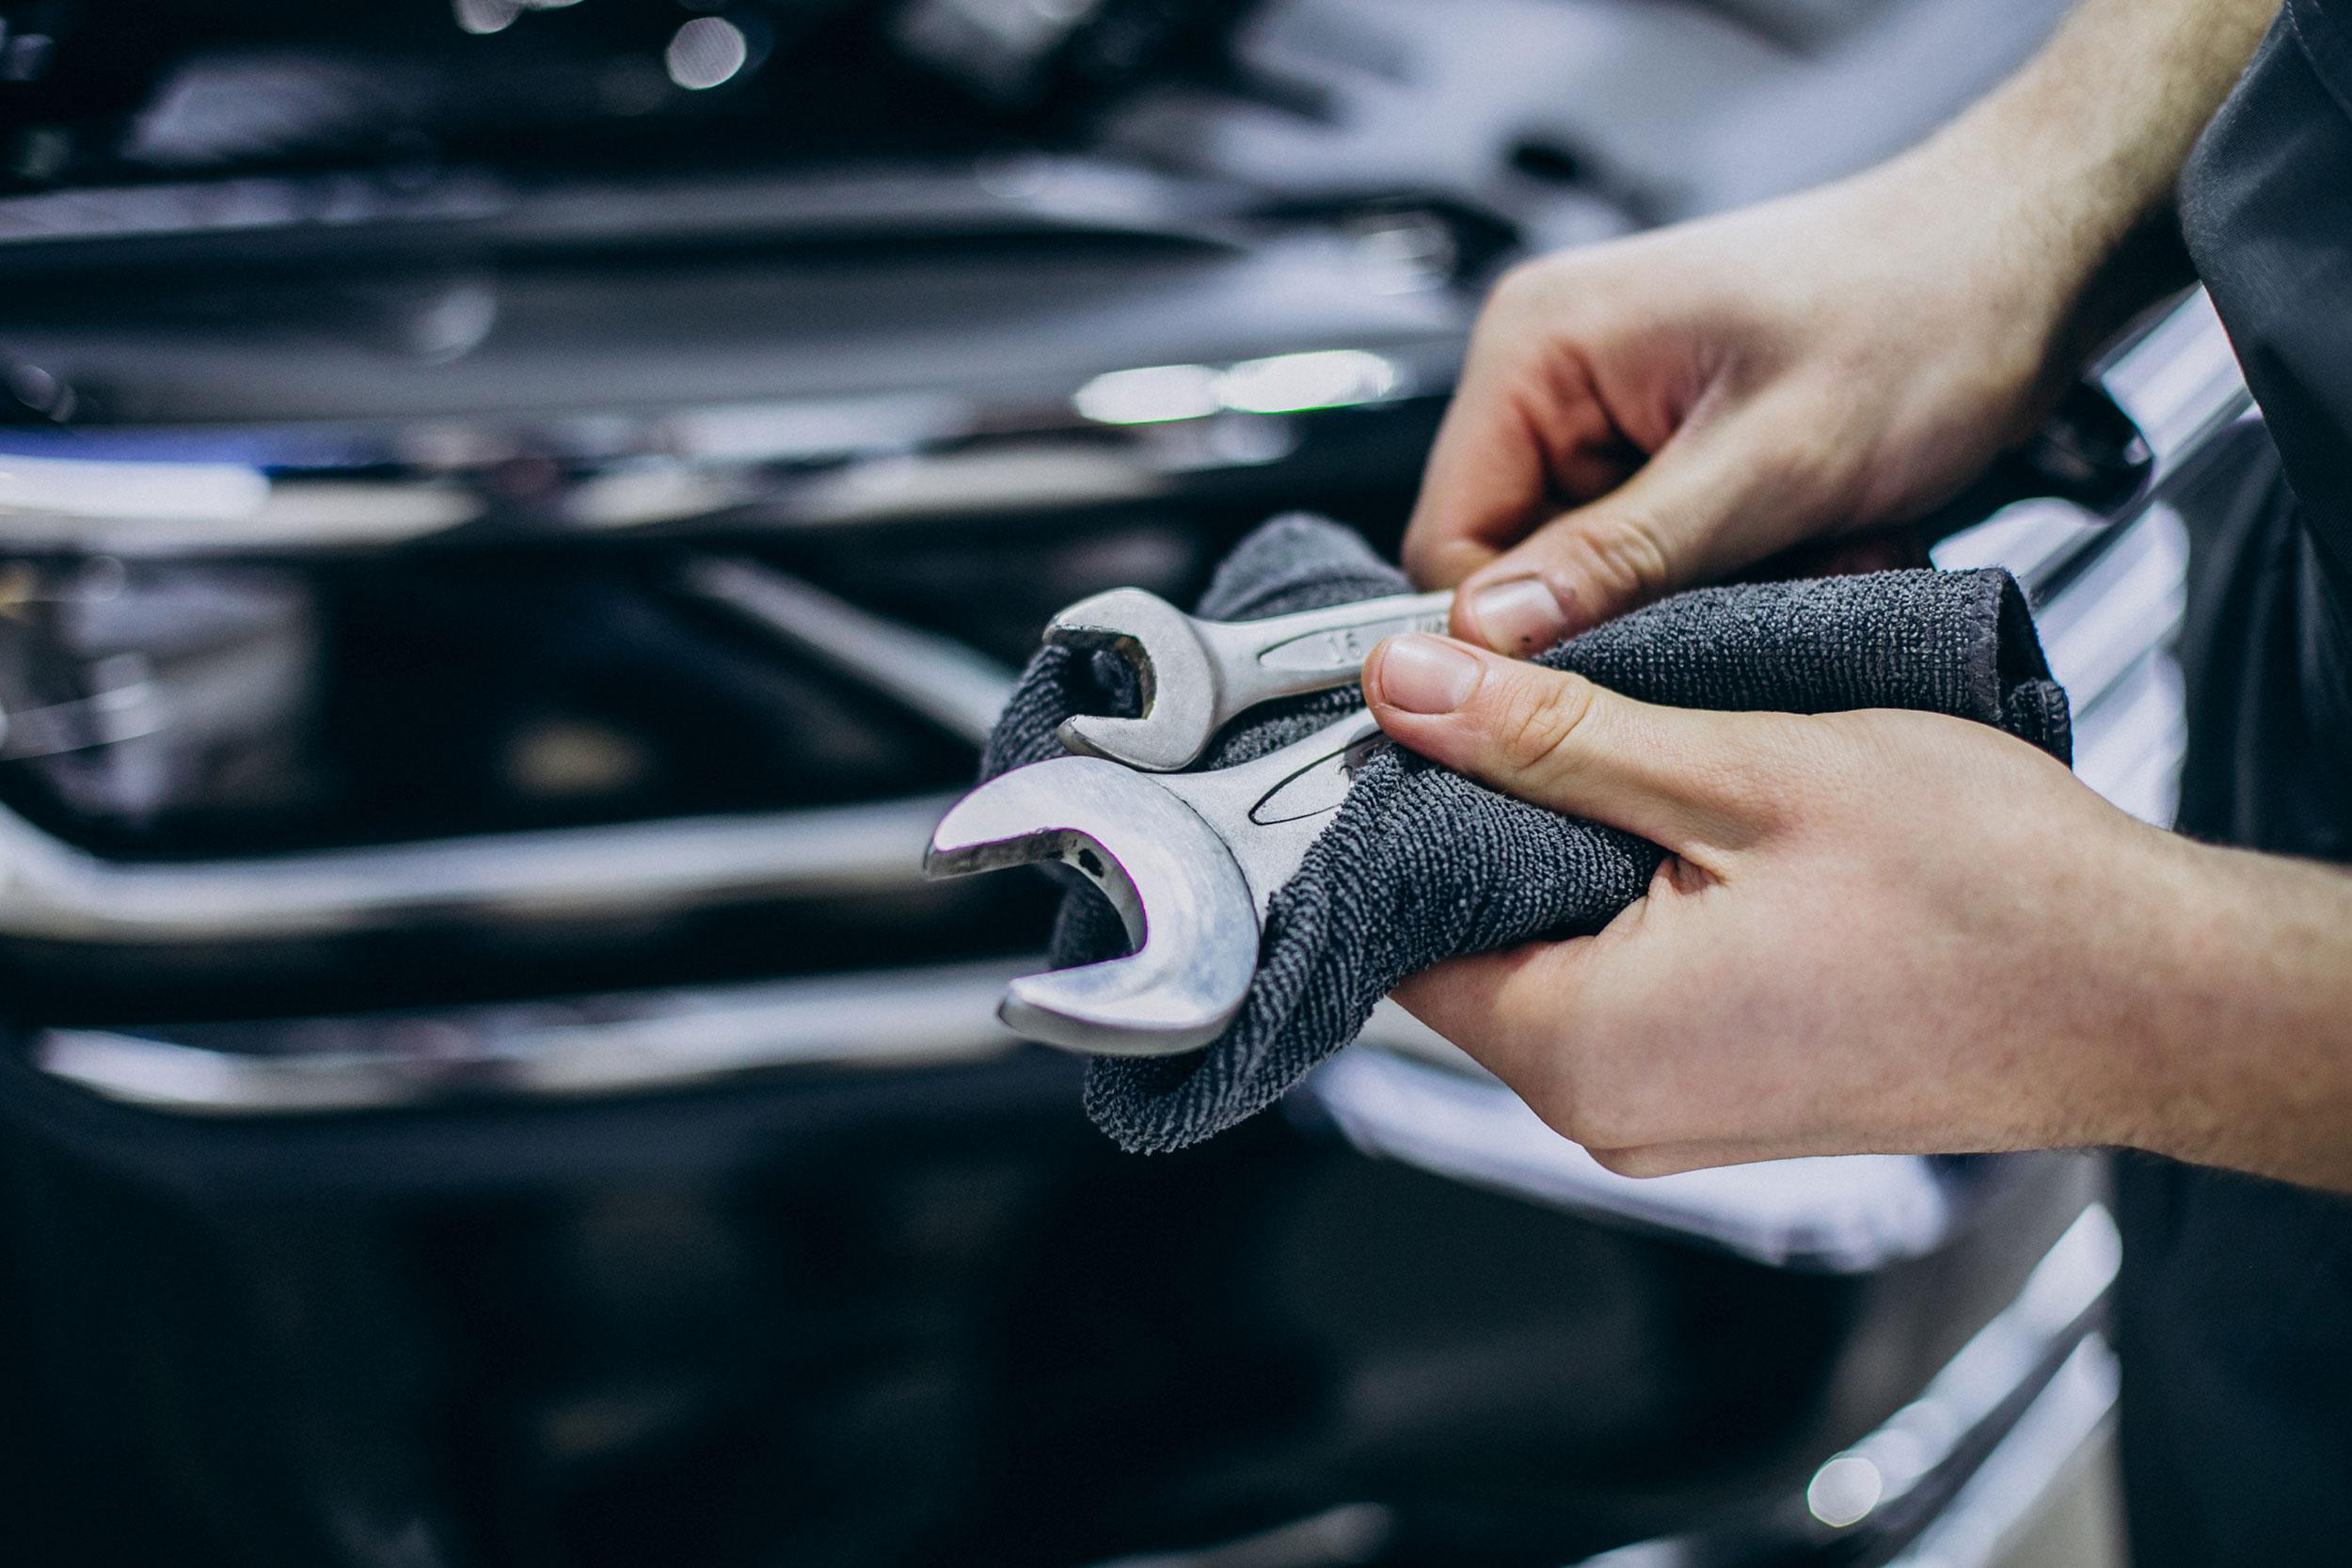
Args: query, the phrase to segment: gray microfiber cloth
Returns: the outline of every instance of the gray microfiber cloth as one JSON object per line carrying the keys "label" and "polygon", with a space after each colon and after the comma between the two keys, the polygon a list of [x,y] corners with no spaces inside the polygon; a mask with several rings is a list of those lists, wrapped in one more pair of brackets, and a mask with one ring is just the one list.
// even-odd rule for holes
{"label": "gray microfiber cloth", "polygon": [[[1508,799],[1396,747],[1365,765],[1339,813],[1270,907],[1256,982],[1235,1023],[1209,1048],[1176,1057],[1095,1059],[1086,1079],[1085,1108],[1108,1135],[1130,1151],[1165,1152],[1203,1140],[1263,1109],[1358,1033],[1380,998],[1403,978],[1452,956],[1597,930],[1645,892],[1663,852],[1633,835]],[[2071,736],[2066,695],[2050,678],[2023,594],[2005,571],[1911,571],[1707,588],[1677,594],[1569,640],[1537,659],[1646,702],[1693,707],[1807,712],[1904,706],[1994,724],[2067,761]],[[1247,620],[1400,592],[1407,585],[1349,530],[1295,515],[1259,527],[1222,563],[1198,607],[1207,618]],[[1047,645],[1030,664],[985,751],[983,776],[1063,753],[1054,732],[1073,713],[1136,713],[1138,694],[1120,660]],[[1307,734],[1362,702],[1355,686],[1256,708],[1229,726],[1200,766],[1229,768]],[[1057,966],[1097,961],[1127,951],[1123,927],[1100,895],[1082,886],[1065,898],[1051,946]]]}

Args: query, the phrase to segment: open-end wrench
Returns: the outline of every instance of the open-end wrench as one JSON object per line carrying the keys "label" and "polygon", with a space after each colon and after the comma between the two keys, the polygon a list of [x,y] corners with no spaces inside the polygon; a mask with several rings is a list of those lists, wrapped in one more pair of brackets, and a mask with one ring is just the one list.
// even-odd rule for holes
{"label": "open-end wrench", "polygon": [[1057,736],[1070,751],[1157,772],[1182,770],[1199,758],[1223,724],[1265,701],[1344,686],[1358,680],[1364,658],[1384,637],[1408,631],[1444,632],[1453,597],[1451,592],[1390,596],[1253,621],[1221,622],[1195,618],[1144,589],[1121,588],[1092,595],[1057,612],[1043,634],[1049,642],[1112,652],[1132,666],[1141,690],[1143,710],[1139,717],[1078,716],[1062,723]]}
{"label": "open-end wrench", "polygon": [[1011,770],[977,787],[942,818],[924,859],[926,876],[945,877],[1056,860],[1072,866],[1099,887],[1120,915],[1134,949],[1128,957],[1015,979],[998,1012],[1013,1030],[1046,1043],[1092,1054],[1159,1055],[1195,1049],[1216,1039],[1238,1012],[1256,974],[1264,911],[1343,800],[1357,769],[1383,741],[1370,713],[1359,710],[1298,741],[1234,768],[1155,777],[1090,755],[1056,758]]}
{"label": "open-end wrench", "polygon": [[[1148,591],[1123,587],[1083,599],[1056,615],[1045,632],[1047,641],[1114,652],[1133,668],[1142,694],[1143,712],[1136,718],[1084,716],[1067,720],[1057,734],[1074,752],[1154,771],[1176,771],[1195,762],[1223,725],[1261,702],[1351,684],[1374,645],[1400,631],[1445,632],[1453,595],[1448,592],[1386,597],[1249,622],[1212,622],[1187,615]],[[2152,466],[2149,446],[2133,421],[2102,388],[2087,380],[2071,386],[2053,416],[2026,443],[1996,459],[1961,497],[1912,527],[1922,538],[1938,538],[2017,500],[2052,496],[2096,513],[2111,513],[2145,484]]]}

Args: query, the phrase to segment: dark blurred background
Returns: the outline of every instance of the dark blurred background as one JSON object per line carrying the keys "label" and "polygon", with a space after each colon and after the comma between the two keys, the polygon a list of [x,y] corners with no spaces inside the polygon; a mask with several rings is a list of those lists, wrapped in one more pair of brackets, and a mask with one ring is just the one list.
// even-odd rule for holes
{"label": "dark blurred background", "polygon": [[[1041,950],[1051,889],[1021,876],[927,886],[915,862],[1007,683],[1054,608],[1116,583],[1187,598],[1238,532],[1276,511],[1321,510],[1392,547],[1483,289],[1510,261],[1800,188],[1906,146],[2031,52],[2061,0],[0,0],[0,1549],[10,1562],[548,1567],[1001,1564],[1308,1568],[1334,1564],[2012,1562],[2100,1451],[2113,1382],[2098,1325],[2113,1237],[2083,1166],[2068,1159],[1812,1161],[1637,1184],[1607,1175],[1441,1043],[1388,1015],[1279,1112],[1184,1156],[1121,1157],[1079,1115],[1076,1061],[1013,1039],[991,1016],[1001,983]],[[2085,777],[2143,816],[2166,817],[2178,757],[2179,509],[2245,409],[2218,329],[2194,297],[2121,342],[2098,383],[2142,436],[1942,546],[1940,559],[2018,570],[2077,704]]]}

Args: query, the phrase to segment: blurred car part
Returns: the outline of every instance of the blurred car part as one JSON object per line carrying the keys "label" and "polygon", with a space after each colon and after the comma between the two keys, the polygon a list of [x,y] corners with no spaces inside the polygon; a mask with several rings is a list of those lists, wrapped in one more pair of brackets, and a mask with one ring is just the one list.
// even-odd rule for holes
{"label": "blurred car part", "polygon": [[[1270,0],[1256,7],[425,2],[348,12],[291,1],[0,5],[0,341],[12,399],[0,451],[0,960],[10,984],[0,1123],[5,1498],[32,1561],[353,1564],[1480,1563],[1979,1559],[1994,1519],[2102,1418],[2102,1224],[2072,1160],[1855,1162],[1624,1183],[1535,1129],[1499,1086],[1389,1021],[1274,1116],[1182,1158],[1119,1158],[1079,1118],[1074,1063],[1011,1039],[987,1015],[1004,975],[1043,945],[1048,889],[922,887],[912,871],[938,798],[969,779],[976,718],[1053,608],[1116,583],[1187,599],[1230,539],[1271,511],[1318,507],[1392,545],[1485,279],[1512,257],[1797,185],[1912,139],[2025,53],[2060,8],[1975,1]],[[2228,347],[2194,299],[2106,368],[2104,383],[2149,438],[2150,483],[2108,502],[2017,507],[1937,548],[2020,570],[2076,703],[2084,776],[2159,817],[2177,765],[2178,517],[2203,458],[2247,434]],[[905,626],[936,657],[911,672],[870,654]]]}

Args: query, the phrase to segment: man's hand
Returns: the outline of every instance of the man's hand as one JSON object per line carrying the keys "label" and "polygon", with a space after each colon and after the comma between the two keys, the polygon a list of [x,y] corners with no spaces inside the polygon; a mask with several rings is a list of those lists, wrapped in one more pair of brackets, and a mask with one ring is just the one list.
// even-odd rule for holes
{"label": "man's hand", "polygon": [[1852,180],[1765,206],[1533,261],[1506,276],[1482,316],[1405,540],[1406,567],[1423,587],[1457,587],[1454,634],[1506,653],[1531,652],[1670,590],[1715,578],[1816,537],[1909,520],[1953,495],[2001,448],[2024,436],[2087,353],[2142,303],[2186,281],[2123,243],[2155,230],[2185,151],[2243,66],[2278,0],[2088,0],[2027,69],[1925,145]]}
{"label": "man's hand", "polygon": [[1452,630],[1501,652],[1528,653],[1677,588],[1716,578],[1808,538],[1909,519],[1954,494],[2001,449],[2028,434],[2069,372],[2049,356],[2069,295],[2060,268],[2025,269],[1931,160],[1727,216],[1538,260],[1505,276],[1480,318],[1457,392],[1437,439],[1403,551],[1408,571],[1423,586],[1459,586]]}
{"label": "man's hand", "polygon": [[1811,716],[1700,712],[1644,705],[1568,676],[1433,637],[1385,641],[1365,667],[1366,698],[1397,741],[1509,795],[1639,833],[1670,852],[1646,895],[1596,936],[1453,959],[1401,985],[1396,1000],[1502,1078],[1549,1123],[1622,1173],[1647,1174],[1804,1153],[1973,1150],[2119,1143],[2309,1180],[2352,1184],[2352,876],[2201,847],[2128,818],[2025,742],[1963,720],[1895,710]]}

